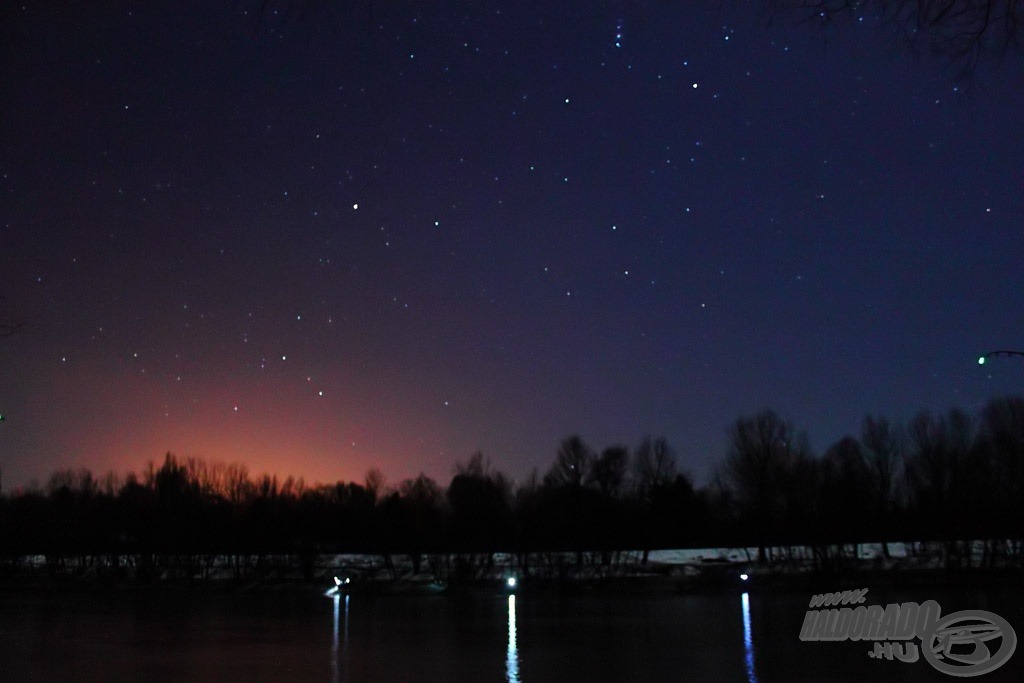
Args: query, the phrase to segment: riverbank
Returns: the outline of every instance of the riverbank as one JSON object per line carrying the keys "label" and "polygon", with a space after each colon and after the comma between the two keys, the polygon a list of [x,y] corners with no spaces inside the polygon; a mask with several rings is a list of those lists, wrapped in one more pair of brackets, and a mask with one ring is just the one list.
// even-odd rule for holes
{"label": "riverbank", "polygon": [[554,594],[618,593],[623,594],[665,594],[693,592],[763,592],[833,590],[838,586],[944,586],[1019,580],[1024,574],[1019,563],[1005,561],[980,563],[984,549],[953,558],[948,545],[917,543],[831,547],[827,565],[822,562],[822,550],[805,547],[768,549],[765,562],[757,562],[756,548],[669,549],[652,551],[588,552],[419,554],[347,554],[231,556],[60,558],[37,556],[1,566],[0,590],[83,590],[308,591],[327,591],[340,579],[343,594],[439,595],[478,591]]}

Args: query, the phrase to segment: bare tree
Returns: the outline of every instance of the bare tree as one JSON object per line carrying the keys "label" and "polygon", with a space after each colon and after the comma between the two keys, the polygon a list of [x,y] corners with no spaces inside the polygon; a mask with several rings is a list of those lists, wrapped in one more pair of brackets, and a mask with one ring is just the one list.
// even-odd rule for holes
{"label": "bare tree", "polygon": [[[869,475],[870,488],[875,512],[879,519],[886,519],[892,511],[895,503],[897,476],[903,459],[904,447],[903,432],[883,417],[865,416],[862,422],[861,435],[861,455],[865,459]],[[891,557],[888,544],[884,539],[882,545],[883,555],[887,558]]]}
{"label": "bare tree", "polygon": [[[24,318],[13,318],[8,316],[6,309],[6,301],[5,297],[0,297],[0,338],[8,337],[12,336],[20,330],[27,324],[28,320]],[[0,409],[0,422],[6,421],[3,413]],[[1,483],[3,478],[0,478]]]}
{"label": "bare tree", "polygon": [[911,51],[928,51],[947,59],[963,75],[971,74],[985,56],[1000,58],[1010,51],[1019,51],[1024,45],[1024,4],[1016,0],[766,0],[769,19],[782,18],[821,28],[839,28],[872,23],[890,31],[894,39]]}
{"label": "bare tree", "polygon": [[364,483],[365,488],[370,495],[375,504],[383,491],[386,481],[385,477],[379,469],[375,467],[371,467],[365,474]]}
{"label": "bare tree", "polygon": [[485,478],[489,475],[490,464],[481,451],[477,450],[470,457],[466,462],[457,462],[454,468],[456,475],[462,475],[479,478]]}
{"label": "bare tree", "polygon": [[996,397],[989,401],[982,410],[980,429],[988,449],[996,475],[994,483],[1002,503],[1019,510],[1024,508],[1024,397]]}
{"label": "bare tree", "polygon": [[[492,469],[489,461],[477,450],[466,463],[457,463],[454,476],[447,489],[447,499],[451,513],[451,525],[452,539],[461,550],[471,552],[486,551],[487,567],[493,566],[493,553],[510,538],[512,526],[511,507],[511,484],[502,473]],[[460,561],[461,572],[466,572],[473,563],[471,558],[467,564]]]}
{"label": "bare tree", "polygon": [[669,484],[675,479],[677,472],[675,456],[666,439],[662,437],[655,439],[646,436],[638,448],[634,461],[634,483],[636,487],[637,494],[640,499],[647,499],[654,488]]}
{"label": "bare tree", "polygon": [[12,316],[8,313],[6,303],[6,297],[0,296],[0,338],[12,336],[23,328],[28,322],[28,318]]}
{"label": "bare tree", "polygon": [[91,497],[100,491],[100,482],[96,480],[91,471],[86,468],[57,470],[51,474],[46,488],[48,496],[53,496],[62,491]]}
{"label": "bare tree", "polygon": [[819,507],[831,536],[842,543],[859,541],[859,536],[864,530],[866,519],[871,509],[873,501],[863,494],[871,487],[871,473],[863,453],[863,447],[854,437],[846,436],[827,449],[819,464],[820,502]]}
{"label": "bare tree", "polygon": [[400,496],[417,508],[434,509],[442,499],[442,490],[434,480],[421,472],[416,478],[404,480],[399,487]]}
{"label": "bare tree", "polygon": [[[1019,539],[1024,538],[1024,398],[1017,396],[992,398],[982,410],[980,423],[981,437],[990,468],[989,504],[988,509],[994,519],[1001,520],[994,525],[1001,539],[991,545],[993,552],[998,544],[1014,555],[1015,561],[1020,564],[1022,556],[1022,545]],[[1006,538],[1016,539],[1015,543],[1007,544]]]}
{"label": "bare tree", "polygon": [[225,497],[232,503],[236,505],[251,498],[253,491],[253,486],[249,476],[249,472],[247,466],[243,464],[235,463],[227,466],[225,472]]}
{"label": "bare tree", "polygon": [[971,463],[976,447],[976,433],[972,419],[960,409],[953,409],[946,415],[937,417],[923,411],[911,420],[908,427],[909,454],[906,460],[908,491],[919,518],[918,523],[945,540],[946,563],[954,562],[958,557],[965,557],[970,562],[970,544],[966,542],[959,552],[954,537],[964,539],[965,523],[970,519],[978,480],[984,475]]}
{"label": "bare tree", "polygon": [[589,475],[589,479],[601,493],[610,498],[615,498],[619,493],[625,480],[629,459],[629,452],[626,446],[613,446],[603,450],[601,454],[593,462]]}
{"label": "bare tree", "polygon": [[909,428],[910,453],[907,461],[908,477],[912,494],[916,496],[916,503],[928,513],[940,512],[952,504],[958,485],[958,476],[964,473],[965,460],[975,438],[971,418],[961,410],[955,408],[946,416],[934,416],[927,412],[920,413],[911,420]]}
{"label": "bare tree", "polygon": [[19,330],[28,322],[25,320],[10,319],[4,318],[6,319],[0,319],[0,337],[6,337],[14,335]]}
{"label": "bare tree", "polygon": [[723,474],[740,509],[741,516],[751,527],[757,539],[759,562],[767,562],[766,545],[769,536],[777,531],[786,509],[786,494],[796,473],[809,455],[805,436],[796,434],[792,425],[781,418],[772,410],[765,410],[753,416],[739,418],[728,431],[729,445]]}
{"label": "bare tree", "polygon": [[399,487],[399,494],[411,515],[411,519],[407,520],[405,543],[412,563],[414,573],[420,573],[423,547],[430,544],[431,531],[436,529],[436,520],[443,497],[443,489],[432,479],[421,472],[416,478],[403,480]]}
{"label": "bare tree", "polygon": [[579,435],[572,435],[561,442],[555,462],[545,477],[545,484],[553,486],[567,486],[577,488],[581,487],[587,478],[594,459],[593,451],[583,441]]}

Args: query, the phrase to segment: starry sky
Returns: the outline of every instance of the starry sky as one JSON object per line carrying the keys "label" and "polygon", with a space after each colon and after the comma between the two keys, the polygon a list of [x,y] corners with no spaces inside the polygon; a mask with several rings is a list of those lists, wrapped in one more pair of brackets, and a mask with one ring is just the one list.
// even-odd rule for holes
{"label": "starry sky", "polygon": [[0,317],[28,322],[0,343],[0,463],[5,491],[65,467],[136,472],[168,451],[316,481],[358,480],[375,465],[393,482],[422,471],[447,484],[454,465],[479,449],[514,479],[550,466],[560,439],[577,432],[595,449],[665,435],[684,468],[704,483],[726,450],[726,427],[737,418],[770,406],[805,431],[819,454],[872,412],[903,421],[920,410],[978,409],[990,396],[1021,392],[1024,362],[1008,357],[978,367],[979,352],[1023,347],[1024,165],[1024,72],[1018,58],[984,60],[969,79],[960,78],[942,57],[907,51],[872,17],[826,30],[767,15],[756,4],[683,2],[243,2],[32,3],[4,8],[0,25]]}

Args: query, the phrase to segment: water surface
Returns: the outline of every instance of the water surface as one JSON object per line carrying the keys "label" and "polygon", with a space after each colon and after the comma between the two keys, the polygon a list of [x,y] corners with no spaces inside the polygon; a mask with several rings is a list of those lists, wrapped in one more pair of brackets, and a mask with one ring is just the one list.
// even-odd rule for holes
{"label": "water surface", "polygon": [[[312,681],[335,682],[484,681],[528,683],[575,681],[761,681],[954,681],[922,661],[913,664],[869,659],[867,643],[803,643],[797,638],[810,595],[800,593],[762,594],[562,597],[489,592],[458,596],[396,597],[355,595],[330,598],[316,592],[210,594],[162,590],[156,592],[100,593],[3,593],[0,605],[0,668],[3,681]],[[1024,632],[1024,599],[1017,590],[952,591],[924,588],[913,591],[871,591],[867,603],[938,600],[945,614],[962,609],[985,609],[999,614]],[[1021,680],[1024,658],[1019,651],[1004,667],[978,679],[984,681]]]}

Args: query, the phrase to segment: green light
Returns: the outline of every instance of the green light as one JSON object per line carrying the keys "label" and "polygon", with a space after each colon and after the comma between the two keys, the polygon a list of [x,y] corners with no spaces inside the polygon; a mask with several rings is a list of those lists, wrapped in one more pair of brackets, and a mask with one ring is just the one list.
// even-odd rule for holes
{"label": "green light", "polygon": [[986,361],[986,357],[984,356],[980,356],[978,359],[978,364],[980,365],[984,365]]}

